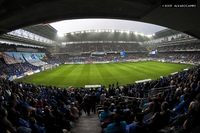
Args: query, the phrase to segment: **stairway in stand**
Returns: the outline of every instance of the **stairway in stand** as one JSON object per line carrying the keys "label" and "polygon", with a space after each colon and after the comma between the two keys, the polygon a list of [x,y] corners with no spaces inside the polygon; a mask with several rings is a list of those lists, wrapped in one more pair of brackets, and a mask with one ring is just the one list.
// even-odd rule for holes
{"label": "stairway in stand", "polygon": [[101,133],[101,129],[99,120],[97,115],[96,114],[92,114],[89,116],[88,116],[83,113],[83,114],[76,123],[74,128],[72,129],[71,133]]}

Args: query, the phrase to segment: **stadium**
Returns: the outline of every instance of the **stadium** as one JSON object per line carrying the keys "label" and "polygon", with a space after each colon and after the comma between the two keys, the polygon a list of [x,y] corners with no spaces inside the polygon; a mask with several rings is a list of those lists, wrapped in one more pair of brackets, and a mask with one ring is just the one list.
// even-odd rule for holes
{"label": "stadium", "polygon": [[[200,54],[200,34],[199,3],[183,3],[179,5],[176,3],[164,3],[164,1],[153,0],[149,1],[141,0],[118,0],[114,1],[110,0],[87,0],[83,1],[79,0],[74,1],[72,0],[36,0],[28,1],[22,0],[10,1],[0,0],[0,105],[0,133],[114,133],[199,133],[200,131]],[[173,8],[168,7],[173,5]]]}

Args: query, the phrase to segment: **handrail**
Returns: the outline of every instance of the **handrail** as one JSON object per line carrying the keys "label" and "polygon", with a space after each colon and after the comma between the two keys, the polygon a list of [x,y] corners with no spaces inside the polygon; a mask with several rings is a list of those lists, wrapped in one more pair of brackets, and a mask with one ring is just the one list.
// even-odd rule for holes
{"label": "handrail", "polygon": [[[175,85],[172,85],[173,86],[159,87],[159,88],[153,88],[148,91],[148,94],[153,92],[152,91],[160,91],[159,93],[161,93],[164,92],[165,90],[168,90],[171,89],[175,87]],[[144,100],[149,98],[139,98],[139,97],[122,96],[123,98],[127,98],[128,99]],[[158,92],[154,92],[157,93],[156,95],[153,95],[152,97],[156,96],[158,94]],[[166,88],[167,88],[167,89]],[[165,89],[165,90],[164,89]]]}

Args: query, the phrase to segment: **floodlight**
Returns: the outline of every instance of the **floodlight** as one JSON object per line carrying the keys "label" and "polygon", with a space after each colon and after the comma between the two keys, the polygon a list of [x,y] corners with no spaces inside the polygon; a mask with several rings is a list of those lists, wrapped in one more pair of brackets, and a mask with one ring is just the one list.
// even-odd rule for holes
{"label": "floodlight", "polygon": [[134,32],[135,35],[138,35],[138,32]]}
{"label": "floodlight", "polygon": [[65,33],[61,32],[57,32],[57,36],[60,37],[64,37],[65,35]]}
{"label": "floodlight", "polygon": [[142,36],[144,36],[144,34],[142,33],[139,34]]}
{"label": "floodlight", "polygon": [[63,45],[64,45],[68,44],[65,42],[60,43]]}
{"label": "floodlight", "polygon": [[145,35],[149,38],[153,37],[153,35]]}

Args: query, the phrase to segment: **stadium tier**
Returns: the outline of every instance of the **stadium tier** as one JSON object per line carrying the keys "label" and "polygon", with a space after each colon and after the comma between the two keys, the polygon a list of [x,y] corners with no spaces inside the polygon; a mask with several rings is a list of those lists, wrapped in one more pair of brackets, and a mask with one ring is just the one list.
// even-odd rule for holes
{"label": "stadium tier", "polygon": [[143,51],[147,51],[146,49],[137,43],[117,43],[111,42],[113,43],[108,43],[104,42],[106,43],[94,43],[90,44],[92,43],[80,44],[70,44],[66,45],[66,48],[65,49],[61,49],[61,52],[72,52],[77,53],[77,52],[79,53],[84,52],[82,53],[87,52],[110,52],[117,51],[115,52],[126,51],[135,51],[139,52]]}

